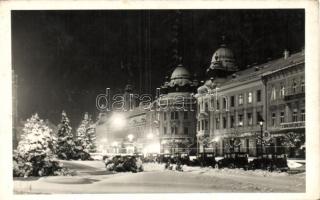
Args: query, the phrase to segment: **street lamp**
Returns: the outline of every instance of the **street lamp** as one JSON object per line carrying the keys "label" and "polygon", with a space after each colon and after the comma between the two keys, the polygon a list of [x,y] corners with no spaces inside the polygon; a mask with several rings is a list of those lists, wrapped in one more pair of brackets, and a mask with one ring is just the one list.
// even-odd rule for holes
{"label": "street lamp", "polygon": [[263,149],[263,140],[262,142],[263,138],[263,121],[261,120],[259,121],[260,129],[260,153],[262,156],[263,151],[262,153]]}
{"label": "street lamp", "polygon": [[132,141],[134,137],[132,134],[130,134],[127,136],[130,142],[132,142]]}

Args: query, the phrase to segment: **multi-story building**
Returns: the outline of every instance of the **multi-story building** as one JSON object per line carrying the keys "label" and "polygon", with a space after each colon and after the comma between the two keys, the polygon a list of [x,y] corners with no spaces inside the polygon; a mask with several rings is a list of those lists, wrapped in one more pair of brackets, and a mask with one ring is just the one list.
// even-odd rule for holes
{"label": "multi-story building", "polygon": [[163,86],[160,89],[161,94],[156,101],[156,108],[159,124],[159,132],[161,148],[161,153],[167,153],[190,152],[195,143],[196,127],[196,102],[193,93],[199,83],[193,78],[187,69],[180,65],[175,68],[171,76],[170,81],[165,82]]}
{"label": "multi-story building", "polygon": [[[196,95],[197,101],[197,140],[200,152],[207,151],[212,151],[219,155],[232,151],[235,152],[245,152],[252,156],[265,150],[279,151],[283,143],[278,139],[273,139],[277,136],[285,137],[283,136],[292,130],[304,133],[304,112],[304,95],[301,88],[304,88],[304,57],[303,53],[297,53],[290,56],[286,50],[284,57],[240,71],[236,67],[233,53],[225,44],[214,53],[211,64],[207,71],[207,79],[201,87],[199,87]],[[283,87],[291,89],[283,94]],[[283,97],[277,98],[279,94]],[[279,133],[282,135],[275,135]]]}
{"label": "multi-story building", "polygon": [[291,139],[294,144],[295,140],[298,146],[304,143],[305,139],[305,68],[304,51],[290,55],[286,50],[284,58],[276,64],[280,66],[278,69],[264,73],[262,78],[265,84],[267,97],[265,102],[267,109],[266,123],[268,130],[273,137],[274,138],[271,144],[271,150],[274,151],[288,154],[289,156],[300,157],[304,157],[305,153],[303,148],[299,149],[290,148],[293,144],[282,145],[284,137],[284,134],[290,133]]}

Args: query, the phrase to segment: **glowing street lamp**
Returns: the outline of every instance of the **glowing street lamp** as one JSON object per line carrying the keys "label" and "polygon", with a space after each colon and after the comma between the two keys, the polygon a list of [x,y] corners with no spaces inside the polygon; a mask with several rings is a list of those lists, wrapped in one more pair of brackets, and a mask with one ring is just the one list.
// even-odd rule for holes
{"label": "glowing street lamp", "polygon": [[126,122],[125,118],[122,114],[118,113],[114,113],[111,117],[110,119],[111,125],[113,128],[114,129],[119,130],[123,128],[126,124]]}
{"label": "glowing street lamp", "polygon": [[130,142],[132,142],[132,141],[134,137],[132,134],[130,134],[127,136]]}
{"label": "glowing street lamp", "polygon": [[114,147],[118,146],[118,142],[114,141],[112,144],[113,148]]}

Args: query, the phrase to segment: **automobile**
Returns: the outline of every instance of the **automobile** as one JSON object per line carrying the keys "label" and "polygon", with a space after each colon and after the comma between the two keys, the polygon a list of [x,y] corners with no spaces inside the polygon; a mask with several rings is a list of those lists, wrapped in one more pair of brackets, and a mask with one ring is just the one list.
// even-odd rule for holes
{"label": "automobile", "polygon": [[144,158],[144,162],[156,162],[158,155],[157,153],[150,153],[146,154],[146,156]]}
{"label": "automobile", "polygon": [[201,153],[198,155],[199,165],[202,167],[209,167],[207,166],[215,167],[216,163],[217,163],[215,159],[215,154],[213,153]]}
{"label": "automobile", "polygon": [[273,171],[288,171],[289,169],[288,165],[287,164],[287,156],[284,154],[264,154],[260,155],[249,163],[249,168],[254,170],[255,169],[259,169]]}
{"label": "automobile", "polygon": [[244,153],[236,152],[238,153],[228,153],[224,154],[224,158],[220,160],[215,164],[215,168],[222,168],[226,167],[231,168],[242,168],[246,170],[249,168],[248,158],[248,154]]}
{"label": "automobile", "polygon": [[190,158],[188,154],[187,153],[184,153],[180,154],[180,161],[182,165],[190,165]]}
{"label": "automobile", "polygon": [[158,159],[160,163],[174,162],[173,161],[171,154],[166,153],[162,153],[158,155],[159,159]]}

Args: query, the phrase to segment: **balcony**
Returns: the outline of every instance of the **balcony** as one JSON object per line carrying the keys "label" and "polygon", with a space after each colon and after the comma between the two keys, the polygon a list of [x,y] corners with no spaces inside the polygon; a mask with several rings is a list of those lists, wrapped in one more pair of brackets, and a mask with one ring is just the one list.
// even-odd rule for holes
{"label": "balcony", "polygon": [[284,95],[284,100],[286,101],[294,99],[303,98],[305,97],[305,92],[303,91],[297,91],[299,92],[293,93],[291,92]]}
{"label": "balcony", "polygon": [[305,121],[298,121],[298,122],[282,123],[280,125],[282,130],[283,129],[294,129],[301,128],[305,128]]}

